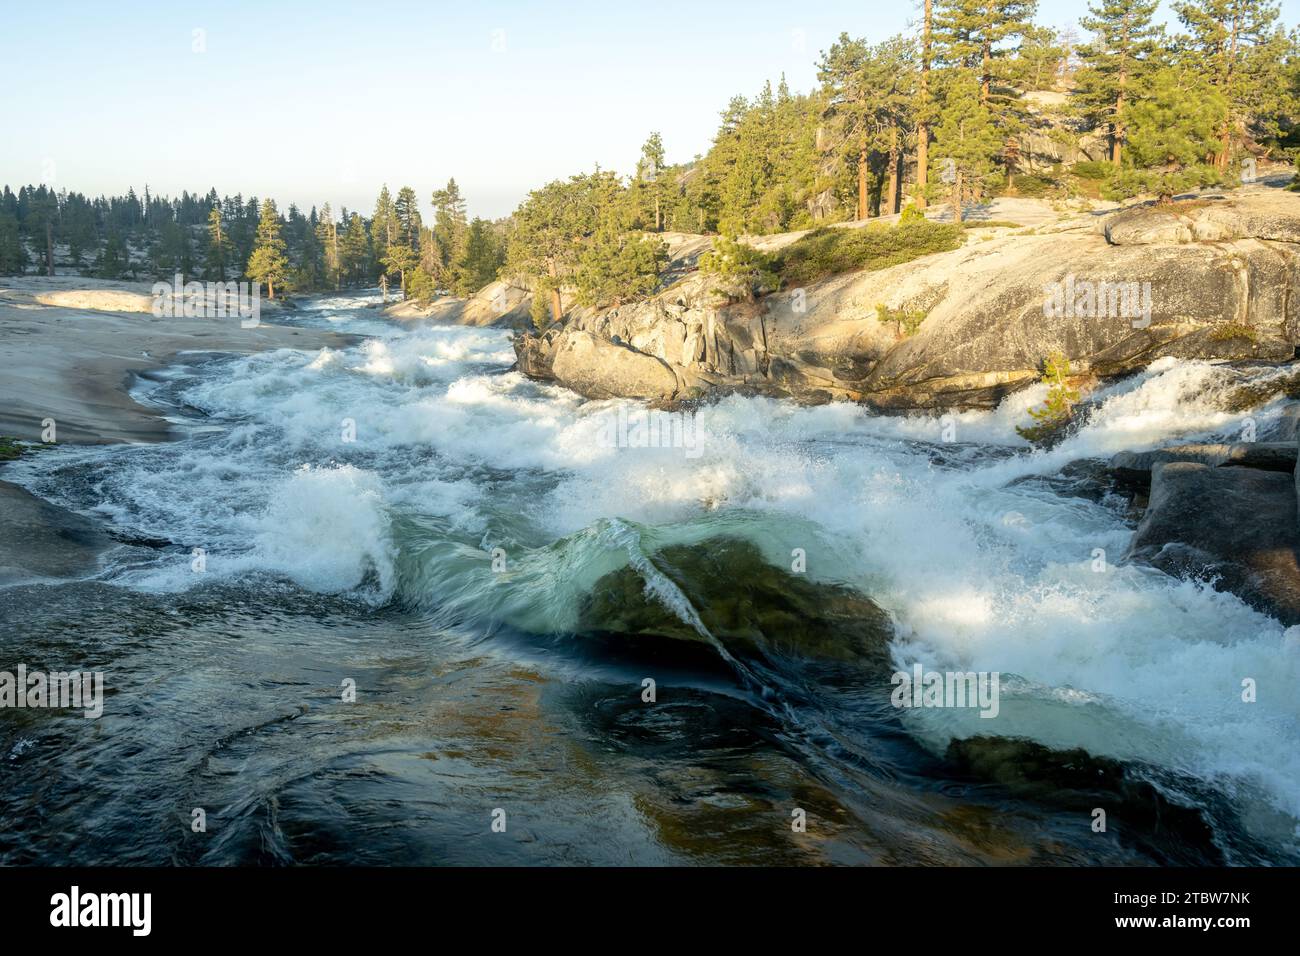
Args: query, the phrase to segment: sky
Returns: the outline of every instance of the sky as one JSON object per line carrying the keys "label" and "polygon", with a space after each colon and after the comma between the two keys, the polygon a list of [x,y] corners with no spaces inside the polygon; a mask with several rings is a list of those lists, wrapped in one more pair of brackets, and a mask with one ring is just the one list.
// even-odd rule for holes
{"label": "sky", "polygon": [[[507,215],[532,188],[596,166],[629,174],[649,131],[661,132],[670,164],[707,151],[723,108],[734,94],[751,96],[783,73],[793,91],[816,86],[816,59],[843,32],[877,41],[909,28],[919,5],[911,0],[699,0],[512,2],[490,0],[371,2],[101,2],[8,3],[0,33],[0,58],[7,80],[0,87],[0,184],[44,183],[92,195],[125,193],[127,187],[175,196],[182,190],[271,198],[306,209],[328,202],[369,213],[380,185],[414,187],[427,214],[431,192],[455,176],[473,217]],[[1058,28],[1076,24],[1087,0],[1040,0],[1037,22]],[[1282,19],[1289,27],[1300,23],[1300,0],[1282,0]]]}

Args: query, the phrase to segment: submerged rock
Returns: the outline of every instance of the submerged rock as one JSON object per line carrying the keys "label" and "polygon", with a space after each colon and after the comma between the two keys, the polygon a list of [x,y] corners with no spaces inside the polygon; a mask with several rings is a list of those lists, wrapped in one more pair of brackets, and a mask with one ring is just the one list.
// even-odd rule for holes
{"label": "submerged rock", "polygon": [[1212,800],[1195,781],[1166,779],[1163,789],[1144,777],[1154,769],[1135,767],[1113,759],[1095,756],[1081,749],[1055,750],[1026,739],[981,736],[951,741],[944,756],[963,774],[1007,788],[1014,796],[1078,810],[1081,828],[1090,827],[1097,807],[1105,811],[1107,831],[1117,831],[1124,841],[1135,843],[1173,863],[1222,865],[1225,861],[1215,839],[1215,828],[1203,809],[1178,802],[1169,793],[1180,788],[1197,791],[1198,798]]}
{"label": "submerged rock", "polygon": [[717,538],[700,544],[668,546],[648,558],[652,568],[642,572],[629,565],[600,579],[581,608],[581,630],[610,634],[655,636],[694,642],[709,641],[690,619],[695,615],[700,625],[730,652],[741,656],[794,657],[845,662],[886,661],[893,630],[889,615],[870,599],[846,587],[815,582],[767,562],[755,545],[740,538]]}
{"label": "submerged rock", "polygon": [[19,486],[0,481],[0,585],[45,578],[73,578],[93,572],[98,566],[99,559],[115,542],[100,524],[38,498]]}
{"label": "submerged rock", "polygon": [[1300,530],[1297,526],[1297,492],[1293,476],[1284,473],[1239,467],[1214,467],[1201,463],[1177,461],[1153,464],[1149,505],[1134,535],[1127,559],[1146,563],[1177,576],[1189,576],[1213,581],[1216,587],[1233,592],[1253,606],[1289,625],[1300,623]]}

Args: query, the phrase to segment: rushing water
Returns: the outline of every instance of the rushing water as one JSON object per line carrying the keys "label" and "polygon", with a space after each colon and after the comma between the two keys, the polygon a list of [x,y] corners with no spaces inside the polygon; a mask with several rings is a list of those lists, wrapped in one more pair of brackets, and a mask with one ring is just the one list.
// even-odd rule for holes
{"label": "rushing water", "polygon": [[[1130,503],[1100,482],[1095,461],[1122,449],[1237,433],[1242,416],[1220,411],[1227,369],[1166,360],[1097,396],[1086,425],[1051,452],[1032,452],[1013,431],[1041,391],[1032,388],[992,412],[949,417],[879,417],[849,403],[807,408],[769,399],[731,397],[697,410],[691,448],[618,447],[607,430],[634,402],[593,402],[514,373],[508,332],[450,326],[404,329],[386,323],[362,296],[315,300],[295,321],[368,335],[355,349],[194,359],[136,387],[138,400],[164,407],[184,437],[170,444],[54,449],[10,466],[2,475],[61,505],[106,519],[121,542],[88,580],[0,589],[5,660],[39,669],[103,669],[110,694],[101,720],[36,709],[0,713],[0,863],[1007,863],[1296,862],[1300,792],[1300,641],[1232,596],[1121,561],[1135,521]],[[620,642],[583,636],[583,604],[609,573],[630,567],[672,615],[695,628],[697,608],[656,569],[663,548],[744,539],[775,567],[805,554],[808,580],[856,589],[889,613],[894,667],[999,672],[1000,710],[890,708],[889,673],[776,655],[754,661],[724,647],[665,639]],[[1125,768],[1122,790],[974,773],[947,759],[950,741],[980,735],[1033,741],[1059,752],[1079,748]],[[1258,681],[1257,702],[1241,702],[1242,677]],[[1093,808],[1109,808],[1107,832],[1093,832]],[[193,809],[206,810],[207,832],[191,832]],[[807,812],[807,832],[791,829],[794,808]],[[642,701],[644,678],[657,680],[656,701]],[[1265,435],[1276,409],[1253,413]],[[492,832],[495,809],[505,810],[506,832]]]}

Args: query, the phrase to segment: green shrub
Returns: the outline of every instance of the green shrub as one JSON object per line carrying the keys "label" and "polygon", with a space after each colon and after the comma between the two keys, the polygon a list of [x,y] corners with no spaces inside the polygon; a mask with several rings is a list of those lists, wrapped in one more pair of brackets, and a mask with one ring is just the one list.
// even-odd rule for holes
{"label": "green shrub", "polygon": [[896,327],[896,334],[900,337],[910,337],[916,333],[927,315],[926,311],[916,310],[892,309],[882,303],[876,304],[877,319],[883,324],[894,323]]}
{"label": "green shrub", "polygon": [[16,460],[23,455],[23,447],[17,440],[4,436],[0,436],[0,462]]}
{"label": "green shrub", "polygon": [[699,260],[700,271],[716,276],[724,286],[717,291],[731,298],[744,298],[751,299],[756,295],[777,290],[781,284],[781,278],[774,268],[773,258],[748,245],[741,243],[732,237],[720,236],[715,241],[711,251],[702,255]]}
{"label": "green shrub", "polygon": [[878,270],[910,261],[925,255],[958,249],[964,241],[963,230],[956,225],[920,220],[894,226],[878,224],[858,229],[824,228],[813,231],[776,254],[774,266],[783,287],[798,287],[830,275],[859,270]]}
{"label": "green shrub", "polygon": [[552,322],[551,295],[554,285],[552,280],[544,278],[536,282],[532,291],[532,296],[530,306],[530,318],[537,332],[543,332]]}
{"label": "green shrub", "polygon": [[1043,175],[1025,173],[1016,175],[1008,181],[1004,194],[1019,196],[1029,198],[1042,198],[1056,191],[1060,185],[1058,181]]}
{"label": "green shrub", "polygon": [[1058,351],[1052,353],[1044,362],[1044,369],[1041,381],[1049,385],[1048,394],[1042,407],[1029,409],[1029,414],[1036,424],[1025,427],[1017,426],[1016,431],[1022,437],[1031,442],[1042,443],[1050,441],[1071,421],[1073,405],[1078,402],[1080,395],[1078,391],[1070,388],[1067,379],[1070,374],[1070,365],[1067,357]]}
{"label": "green shrub", "polygon": [[1257,340],[1257,332],[1253,327],[1237,323],[1226,323],[1215,328],[1209,335],[1210,341],[1218,342],[1229,341],[1237,339],[1245,339],[1253,342]]}
{"label": "green shrub", "polygon": [[418,267],[410,271],[407,276],[405,294],[406,299],[416,301],[423,305],[430,303],[435,297],[435,283],[432,277],[422,268]]}
{"label": "green shrub", "polygon": [[899,225],[908,225],[920,222],[925,222],[926,218],[923,210],[913,202],[904,207],[900,216]]}
{"label": "green shrub", "polygon": [[1113,164],[1105,161],[1089,161],[1078,162],[1071,168],[1071,172],[1076,176],[1082,179],[1099,182],[1107,179],[1114,169]]}

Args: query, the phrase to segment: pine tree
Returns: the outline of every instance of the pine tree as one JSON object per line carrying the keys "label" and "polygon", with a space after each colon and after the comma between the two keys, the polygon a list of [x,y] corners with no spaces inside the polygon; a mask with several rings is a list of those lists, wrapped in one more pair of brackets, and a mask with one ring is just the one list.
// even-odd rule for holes
{"label": "pine tree", "polygon": [[942,92],[942,103],[935,135],[936,156],[945,167],[944,178],[949,190],[954,222],[962,222],[963,202],[981,196],[996,173],[995,159],[1000,149],[1001,138],[994,124],[992,112],[982,100],[979,79],[969,68],[957,68],[947,74]]}
{"label": "pine tree", "polygon": [[394,203],[394,214],[402,242],[413,251],[418,251],[420,234],[422,223],[415,191],[410,186],[402,186]]}
{"label": "pine tree", "polygon": [[128,251],[124,242],[116,232],[110,232],[92,268],[95,276],[106,279],[119,279],[131,268]]}
{"label": "pine tree", "polygon": [[639,207],[645,207],[647,224],[652,222],[654,232],[663,232],[663,208],[666,192],[666,179],[665,154],[662,140],[658,132],[653,132],[643,145],[635,179]]}
{"label": "pine tree", "polygon": [[465,246],[464,258],[457,271],[455,292],[460,295],[470,295],[495,280],[504,261],[504,249],[491,223],[477,217],[470,223]]}
{"label": "pine tree", "polygon": [[342,263],[340,258],[338,226],[334,219],[331,204],[327,202],[322,206],[318,224],[316,228],[316,235],[322,247],[325,275],[336,291],[340,287]]}
{"label": "pine tree", "polygon": [[911,42],[902,37],[895,37],[875,46],[842,35],[822,59],[818,70],[828,101],[826,114],[831,126],[839,135],[832,148],[848,149],[856,169],[857,185],[857,219],[865,219],[870,215],[868,179],[873,157],[882,160],[885,173],[879,212],[888,215],[898,211],[901,154],[912,118],[915,93],[915,67]]}
{"label": "pine tree", "polygon": [[1186,0],[1174,3],[1174,8],[1183,24],[1192,32],[1184,41],[1198,56],[1194,63],[1218,96],[1221,108],[1215,163],[1220,171],[1226,170],[1252,122],[1263,123],[1266,132],[1276,134],[1278,126],[1276,115],[1284,86],[1284,61],[1290,49],[1286,36],[1277,25],[1279,13],[1277,4],[1271,0]]}
{"label": "pine tree", "polygon": [[1016,57],[1012,62],[1011,76],[1016,86],[1026,91],[1050,90],[1056,86],[1060,65],[1066,54],[1057,32],[1047,27],[1031,25],[1026,30]]}
{"label": "pine tree", "polygon": [[869,186],[870,155],[875,125],[873,99],[875,92],[867,76],[866,64],[869,54],[869,47],[865,40],[851,38],[843,32],[830,50],[824,53],[820,62],[818,75],[827,95],[827,117],[837,136],[832,148],[837,151],[848,150],[856,164],[856,220],[869,218]]}
{"label": "pine tree", "polygon": [[219,205],[214,204],[210,210],[208,217],[208,235],[209,239],[207,261],[205,272],[208,276],[215,274],[220,282],[226,282],[225,263],[229,250],[230,242],[224,231],[221,209]]}
{"label": "pine tree", "polygon": [[1077,51],[1084,67],[1076,76],[1076,99],[1085,118],[1095,125],[1105,124],[1109,129],[1111,163],[1120,166],[1128,112],[1133,88],[1142,84],[1146,74],[1159,64],[1159,43],[1163,36],[1163,27],[1152,22],[1160,0],[1097,0],[1088,8],[1091,15],[1081,19],[1082,26],[1094,35],[1091,42]]}
{"label": "pine tree", "polygon": [[934,33],[941,57],[948,65],[969,68],[977,73],[981,103],[988,107],[994,95],[994,82],[1006,79],[1006,59],[1012,51],[1005,45],[1010,41],[1023,36],[1029,31],[1036,8],[1036,0],[938,0],[934,20]]}
{"label": "pine tree", "polygon": [[465,201],[455,180],[450,178],[445,188],[433,192],[434,224],[430,235],[435,248],[429,264],[433,267],[435,279],[446,287],[454,285],[456,264],[463,259],[468,226]]}
{"label": "pine tree", "polygon": [[360,215],[354,212],[349,217],[345,208],[342,216],[346,224],[346,228],[340,241],[340,267],[349,282],[353,283],[371,277],[370,264],[373,258],[371,244],[364,221]]}
{"label": "pine tree", "polygon": [[1114,198],[1127,198],[1146,192],[1155,193],[1162,204],[1169,204],[1176,193],[1218,181],[1221,175],[1207,159],[1213,156],[1224,111],[1224,98],[1205,78],[1187,69],[1168,67],[1152,73],[1128,110],[1127,135],[1128,146],[1122,167],[1107,184],[1107,194]]}
{"label": "pine tree", "polygon": [[598,170],[594,173],[575,176],[566,181],[554,181],[533,192],[514,215],[507,243],[507,267],[514,273],[530,280],[536,297],[544,290],[550,294],[553,321],[559,321],[564,314],[561,284],[573,278],[583,264],[583,254],[598,231],[618,228],[630,224],[631,212],[627,192],[613,173]]}
{"label": "pine tree", "polygon": [[385,254],[381,257],[380,262],[385,268],[385,275],[391,275],[395,274],[399,277],[400,287],[405,296],[407,274],[415,265],[417,261],[416,253],[404,241],[399,239],[389,245]]}
{"label": "pine tree", "polygon": [[17,216],[5,211],[0,211],[0,274],[24,274],[28,261],[28,255],[20,237]]}
{"label": "pine tree", "polygon": [[283,283],[289,264],[285,254],[285,243],[282,237],[280,220],[274,201],[267,199],[262,202],[254,246],[245,271],[250,279],[266,284],[269,300],[275,300],[275,283]]}
{"label": "pine tree", "polygon": [[383,266],[382,274],[391,274],[392,270],[383,262],[388,256],[389,247],[397,240],[398,227],[394,205],[388,187],[384,184],[377,199],[373,217],[370,223],[371,246],[376,264]]}
{"label": "pine tree", "polygon": [[932,125],[935,117],[935,106],[931,95],[930,76],[933,51],[933,0],[923,0],[923,15],[919,40],[920,63],[914,112],[917,126],[916,135],[917,145],[916,168],[916,205],[922,209],[927,206],[928,156]]}
{"label": "pine tree", "polygon": [[667,246],[657,239],[621,231],[612,223],[606,223],[597,230],[584,245],[578,261],[575,278],[580,304],[596,306],[616,306],[648,296],[655,290],[659,273],[668,260]]}

